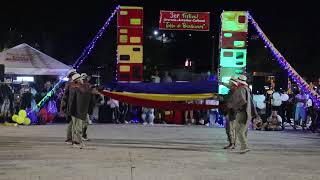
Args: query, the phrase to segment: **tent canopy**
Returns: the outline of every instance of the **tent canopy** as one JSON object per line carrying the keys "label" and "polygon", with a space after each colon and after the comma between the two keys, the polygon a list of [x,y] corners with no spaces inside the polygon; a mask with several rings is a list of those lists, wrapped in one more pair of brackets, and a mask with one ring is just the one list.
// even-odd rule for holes
{"label": "tent canopy", "polygon": [[5,67],[5,74],[18,75],[62,75],[66,74],[70,67],[51,57],[24,43],[7,50],[0,53],[0,64],[3,64]]}

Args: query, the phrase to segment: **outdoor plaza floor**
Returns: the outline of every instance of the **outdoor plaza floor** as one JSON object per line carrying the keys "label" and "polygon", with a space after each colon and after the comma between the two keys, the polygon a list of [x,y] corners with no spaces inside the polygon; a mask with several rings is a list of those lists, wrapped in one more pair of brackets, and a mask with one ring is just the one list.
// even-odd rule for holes
{"label": "outdoor plaza floor", "polygon": [[320,179],[320,136],[309,132],[295,131],[288,130],[281,132],[249,131],[249,143],[252,150],[248,153],[241,155],[234,151],[228,151],[221,149],[226,143],[225,129],[221,128],[211,128],[195,126],[161,125],[147,126],[129,124],[125,125],[93,125],[89,126],[88,133],[91,141],[87,143],[85,149],[76,149],[64,143],[67,125],[24,126],[14,127],[0,126],[0,180],[138,180],[258,180],[289,180]]}

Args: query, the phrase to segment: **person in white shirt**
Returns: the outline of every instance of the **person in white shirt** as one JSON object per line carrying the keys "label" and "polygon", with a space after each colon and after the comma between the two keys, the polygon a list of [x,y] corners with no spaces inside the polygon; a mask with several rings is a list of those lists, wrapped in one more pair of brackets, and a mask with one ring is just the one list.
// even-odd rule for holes
{"label": "person in white shirt", "polygon": [[151,79],[153,83],[160,83],[161,79],[159,76],[159,72],[157,69],[154,74],[154,75],[151,76]]}
{"label": "person in white shirt", "polygon": [[305,94],[303,90],[300,90],[300,93],[295,96],[296,104],[295,118],[294,125],[294,129],[296,129],[296,125],[300,125],[301,124],[300,122],[302,121],[302,129],[304,130],[306,126],[306,120],[307,106],[307,102],[309,98],[309,96]]}
{"label": "person in white shirt", "polygon": [[[208,111],[209,121],[207,124],[207,126],[214,126],[217,121],[219,117],[219,113],[218,108],[213,108],[215,109],[212,109]],[[217,95],[215,95],[214,98],[210,99],[207,99],[206,102],[207,105],[214,105],[218,106],[219,105],[219,101]]]}
{"label": "person in white shirt", "polygon": [[109,105],[112,111],[112,117],[113,123],[115,123],[119,124],[120,123],[119,120],[119,101],[114,99],[109,99],[111,100],[107,101],[107,105]]}
{"label": "person in white shirt", "polygon": [[155,124],[154,123],[154,119],[155,117],[154,113],[154,109],[152,108],[148,108],[142,107],[142,113],[141,117],[144,122],[143,125],[147,125],[149,123],[151,125]]}

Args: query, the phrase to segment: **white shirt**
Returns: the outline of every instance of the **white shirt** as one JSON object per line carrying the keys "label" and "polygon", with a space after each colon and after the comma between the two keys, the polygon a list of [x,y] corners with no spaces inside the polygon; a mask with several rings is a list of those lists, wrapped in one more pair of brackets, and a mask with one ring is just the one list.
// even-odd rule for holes
{"label": "white shirt", "polygon": [[[298,94],[294,97],[296,97],[296,99],[301,100],[308,100],[309,98],[309,96],[305,94],[305,95]],[[302,107],[306,108],[307,107],[306,103],[301,102],[297,102],[296,105],[296,107]]]}
{"label": "white shirt", "polygon": [[[282,119],[280,115],[277,115],[277,121],[278,123],[282,123]],[[267,120],[270,124],[272,122],[272,118],[274,118],[272,116],[267,119]]]}
{"label": "white shirt", "polygon": [[111,108],[119,107],[119,101],[114,99],[110,99],[107,103],[110,107]]}
{"label": "white shirt", "polygon": [[160,83],[160,79],[161,80],[159,76],[151,76],[152,82],[156,83]]}
{"label": "white shirt", "polygon": [[[209,99],[204,102],[208,105],[217,105],[218,106],[219,105],[219,101],[217,100],[211,99]],[[214,108],[214,109],[211,110],[214,111],[218,110],[218,108]]]}

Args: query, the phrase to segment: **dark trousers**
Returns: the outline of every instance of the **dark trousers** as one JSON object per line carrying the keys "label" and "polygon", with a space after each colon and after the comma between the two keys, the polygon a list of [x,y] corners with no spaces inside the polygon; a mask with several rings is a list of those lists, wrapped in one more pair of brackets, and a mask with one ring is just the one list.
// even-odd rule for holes
{"label": "dark trousers", "polygon": [[312,119],[311,128],[314,133],[315,132],[318,130],[319,125],[320,111],[318,110],[313,110],[312,114],[311,115],[311,121]]}

